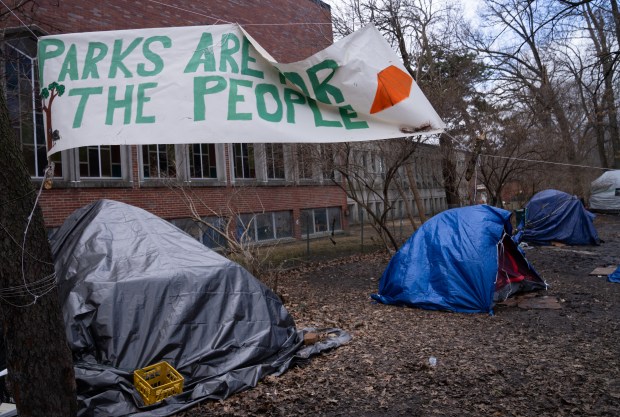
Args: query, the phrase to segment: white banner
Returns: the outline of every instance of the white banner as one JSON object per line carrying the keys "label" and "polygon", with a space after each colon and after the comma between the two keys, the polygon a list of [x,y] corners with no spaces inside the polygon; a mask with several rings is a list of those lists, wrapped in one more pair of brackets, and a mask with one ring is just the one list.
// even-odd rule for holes
{"label": "white banner", "polygon": [[49,155],[65,149],[91,145],[259,142],[335,142],[380,139],[441,132],[444,124],[379,32],[373,26],[367,26],[303,61],[287,64],[278,63],[238,25],[216,25],[67,34],[41,37],[38,54],[44,113]]}

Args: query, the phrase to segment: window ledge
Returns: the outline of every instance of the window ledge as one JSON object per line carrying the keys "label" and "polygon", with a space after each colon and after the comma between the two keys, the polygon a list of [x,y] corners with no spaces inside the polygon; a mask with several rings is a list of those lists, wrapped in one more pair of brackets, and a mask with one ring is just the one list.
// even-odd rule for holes
{"label": "window ledge", "polygon": [[226,183],[221,181],[212,179],[206,180],[202,180],[198,179],[189,181],[187,181],[176,179],[158,179],[155,178],[151,179],[142,179],[140,182],[140,187],[147,188],[177,187],[219,187],[226,186]]}
{"label": "window ledge", "polygon": [[[131,181],[127,181],[120,179],[103,179],[99,180],[95,179],[89,179],[78,181],[71,181],[54,179],[52,183],[52,188],[131,188],[133,184]],[[42,180],[43,179],[37,178],[32,180],[35,185],[40,185]]]}
{"label": "window ledge", "polygon": [[255,187],[266,187],[283,186],[287,186],[294,185],[294,183],[290,181],[283,179],[271,179],[267,180],[253,179],[241,179],[237,178],[231,184],[234,188],[235,186],[240,187],[246,187],[250,186]]}

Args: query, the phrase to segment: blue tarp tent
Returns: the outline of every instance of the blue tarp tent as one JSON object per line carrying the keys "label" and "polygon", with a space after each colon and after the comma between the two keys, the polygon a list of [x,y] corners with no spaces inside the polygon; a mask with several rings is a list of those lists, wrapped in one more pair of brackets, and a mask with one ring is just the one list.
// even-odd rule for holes
{"label": "blue tarp tent", "polygon": [[492,312],[494,302],[517,292],[546,288],[546,284],[529,264],[510,237],[512,228],[510,222],[511,212],[486,205],[450,209],[435,216],[421,226],[392,258],[380,281],[378,294],[373,294],[372,298],[383,303],[418,307],[428,309],[470,313],[483,312]]}
{"label": "blue tarp tent", "polygon": [[514,239],[519,242],[523,241],[529,243],[545,245],[554,241],[570,245],[598,245],[600,241],[593,223],[595,215],[586,210],[580,200],[575,196],[556,190],[548,189],[535,194],[527,204],[524,221],[518,227],[519,231]]}

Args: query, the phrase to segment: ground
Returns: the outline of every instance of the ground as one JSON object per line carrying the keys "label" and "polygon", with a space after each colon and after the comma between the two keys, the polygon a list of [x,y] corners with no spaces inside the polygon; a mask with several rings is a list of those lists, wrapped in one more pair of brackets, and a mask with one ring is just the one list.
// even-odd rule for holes
{"label": "ground", "polygon": [[[619,416],[620,410],[620,284],[607,282],[605,277],[588,275],[594,268],[620,264],[620,216],[598,215],[595,225],[604,242],[599,246],[575,247],[534,247],[526,250],[526,256],[551,287],[540,295],[559,302],[559,309],[526,309],[516,306],[497,306],[494,314],[459,314],[383,305],[371,302],[369,295],[377,290],[378,280],[389,259],[387,254],[373,253],[310,265],[287,272],[279,280],[279,291],[284,294],[286,305],[299,327],[339,327],[351,333],[354,338],[347,344],[316,357],[303,366],[294,367],[279,377],[268,377],[255,388],[222,401],[206,402],[179,415],[184,417],[265,415],[270,416],[314,415],[331,416]],[[436,358],[436,366],[431,366],[429,358]]]}

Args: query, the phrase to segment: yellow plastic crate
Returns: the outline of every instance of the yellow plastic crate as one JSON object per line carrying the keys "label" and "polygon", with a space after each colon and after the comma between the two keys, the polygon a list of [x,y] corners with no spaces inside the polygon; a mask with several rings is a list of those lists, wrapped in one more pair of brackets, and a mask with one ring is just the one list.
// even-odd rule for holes
{"label": "yellow plastic crate", "polygon": [[150,405],[161,401],[170,396],[176,395],[181,393],[183,389],[184,378],[170,365],[167,362],[163,361],[134,371],[134,385],[144,401],[145,405]]}

